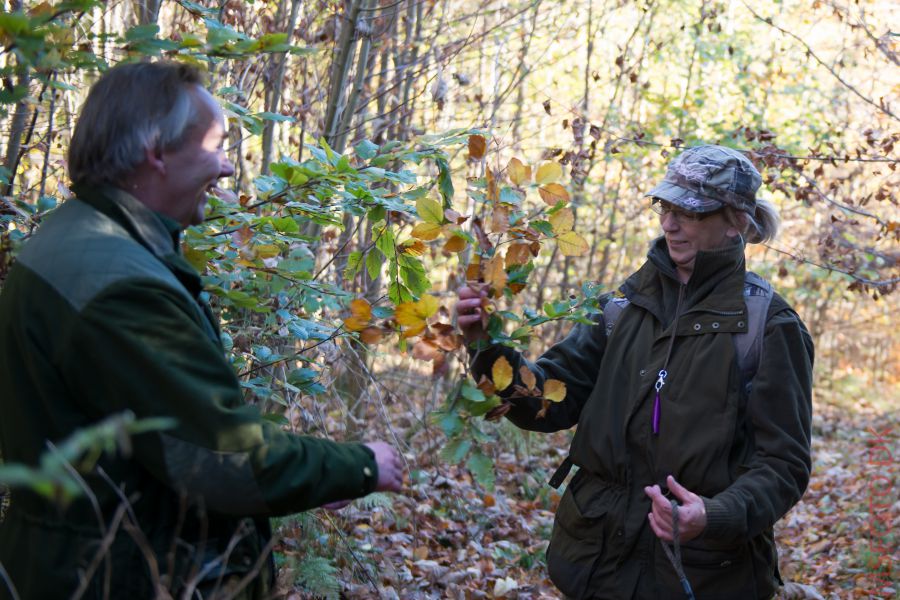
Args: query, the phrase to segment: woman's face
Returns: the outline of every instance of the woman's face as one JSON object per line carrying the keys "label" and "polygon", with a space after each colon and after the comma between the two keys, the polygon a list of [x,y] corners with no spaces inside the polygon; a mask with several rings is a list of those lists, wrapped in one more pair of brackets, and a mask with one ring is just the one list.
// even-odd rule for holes
{"label": "woman's face", "polygon": [[691,220],[693,214],[686,211],[676,211],[666,212],[660,216],[661,225],[667,244],[670,256],[676,266],[681,281],[687,283],[693,270],[698,251],[721,248],[729,245],[740,232],[726,220],[724,212],[719,211],[699,220]]}

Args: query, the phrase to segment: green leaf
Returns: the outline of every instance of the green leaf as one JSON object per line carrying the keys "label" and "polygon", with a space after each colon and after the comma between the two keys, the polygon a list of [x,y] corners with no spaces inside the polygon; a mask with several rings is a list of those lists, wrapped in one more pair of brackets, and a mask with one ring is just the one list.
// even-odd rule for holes
{"label": "green leaf", "polygon": [[159,26],[154,23],[135,26],[127,30],[124,35],[124,40],[128,42],[144,41],[154,39],[158,34],[160,30]]}
{"label": "green leaf", "polygon": [[362,263],[362,253],[358,251],[352,251],[347,259],[347,264],[344,273],[344,279],[352,279],[358,272]]}
{"label": "green leaf", "polygon": [[394,236],[392,230],[386,226],[378,235],[375,241],[376,247],[381,251],[385,258],[390,259],[396,256],[396,249],[394,243]]}
{"label": "green leaf", "polygon": [[290,122],[292,123],[296,121],[294,117],[287,115],[265,111],[264,112],[256,113],[255,117],[256,116],[262,119],[279,122]]}
{"label": "green leaf", "polygon": [[463,386],[460,391],[463,398],[473,402],[484,402],[486,398],[483,392],[479,389],[466,382]]}
{"label": "green leaf", "polygon": [[437,158],[435,162],[439,170],[438,181],[439,190],[443,199],[444,208],[451,208],[454,193],[454,189],[451,177],[451,173],[449,165],[445,159],[441,158]]}
{"label": "green leaf", "polygon": [[427,223],[440,224],[444,221],[443,207],[436,201],[427,197],[421,197],[416,202],[416,211],[421,219]]}
{"label": "green leaf", "polygon": [[476,481],[488,490],[493,490],[495,483],[495,474],[493,461],[477,450],[471,454],[465,465],[472,473]]}
{"label": "green leaf", "polygon": [[438,422],[445,435],[450,438],[462,432],[464,425],[463,420],[455,413],[444,413],[439,418]]}
{"label": "green leaf", "polygon": [[381,271],[384,260],[384,256],[378,248],[372,250],[366,255],[365,262],[367,272],[369,276],[373,281],[376,280]]}
{"label": "green leaf", "polygon": [[369,160],[378,154],[378,146],[369,140],[363,140],[354,147],[355,152],[358,157],[363,160]]}
{"label": "green leaf", "polygon": [[458,464],[465,458],[472,446],[472,441],[465,438],[452,440],[444,446],[440,452],[442,458],[447,462],[454,464]]}

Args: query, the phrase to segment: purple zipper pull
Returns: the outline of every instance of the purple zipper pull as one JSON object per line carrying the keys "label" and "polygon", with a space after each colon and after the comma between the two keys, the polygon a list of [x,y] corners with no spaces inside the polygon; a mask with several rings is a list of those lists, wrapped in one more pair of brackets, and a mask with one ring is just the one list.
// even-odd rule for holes
{"label": "purple zipper pull", "polygon": [[652,415],[652,420],[651,424],[652,428],[652,432],[655,436],[659,434],[659,428],[661,412],[661,398],[660,391],[665,384],[665,380],[667,376],[667,371],[664,369],[659,372],[657,380],[655,384],[655,396]]}

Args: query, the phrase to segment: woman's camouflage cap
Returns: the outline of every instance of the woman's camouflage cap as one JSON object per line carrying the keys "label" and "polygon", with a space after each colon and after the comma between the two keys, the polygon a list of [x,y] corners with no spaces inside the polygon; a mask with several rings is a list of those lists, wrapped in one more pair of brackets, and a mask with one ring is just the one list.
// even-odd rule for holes
{"label": "woman's camouflage cap", "polygon": [[755,194],[761,184],[761,174],[743,153],[727,147],[712,145],[703,145],[686,149],[670,163],[664,180],[650,191],[646,196],[658,198],[688,211],[702,213],[717,210],[726,205],[752,214],[756,206]]}

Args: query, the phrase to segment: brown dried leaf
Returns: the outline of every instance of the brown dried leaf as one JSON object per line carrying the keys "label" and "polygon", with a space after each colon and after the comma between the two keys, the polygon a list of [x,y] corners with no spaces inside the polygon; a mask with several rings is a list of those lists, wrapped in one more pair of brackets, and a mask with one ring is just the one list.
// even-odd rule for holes
{"label": "brown dried leaf", "polygon": [[508,280],[508,275],[505,270],[503,257],[498,254],[493,257],[485,266],[484,273],[485,282],[489,284],[494,291],[494,296],[497,297],[500,295]]}
{"label": "brown dried leaf", "polygon": [[509,218],[510,208],[504,205],[500,205],[495,207],[492,213],[491,226],[491,231],[494,233],[505,233],[509,228]]}
{"label": "brown dried leaf", "polygon": [[476,160],[481,160],[485,155],[487,143],[483,135],[470,135],[468,139],[469,157]]}
{"label": "brown dried leaf", "polygon": [[497,421],[507,414],[511,409],[513,407],[512,403],[508,401],[504,401],[504,402],[497,406],[491,409],[485,414],[484,418],[489,421]]}
{"label": "brown dried leaf", "polygon": [[526,366],[522,365],[519,372],[521,381],[525,384],[526,388],[530,391],[534,390],[536,385],[536,378],[533,372]]}
{"label": "brown dried leaf", "polygon": [[530,243],[525,242],[513,242],[507,250],[505,258],[505,263],[506,269],[516,265],[523,265],[528,263],[531,259]]}
{"label": "brown dried leaf", "polygon": [[461,251],[465,248],[467,244],[467,240],[461,236],[454,234],[447,241],[444,246],[443,251],[450,253],[457,253]]}

